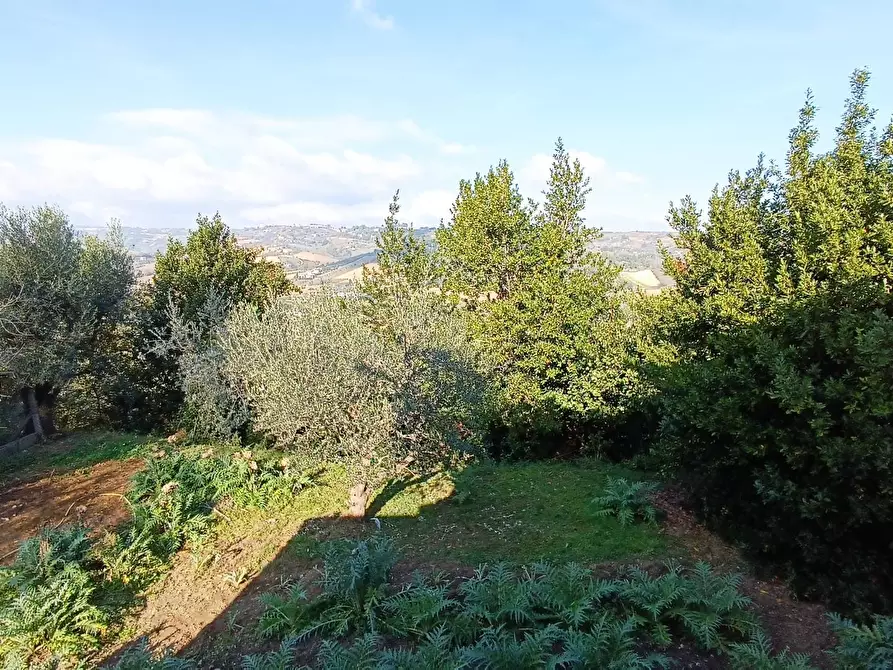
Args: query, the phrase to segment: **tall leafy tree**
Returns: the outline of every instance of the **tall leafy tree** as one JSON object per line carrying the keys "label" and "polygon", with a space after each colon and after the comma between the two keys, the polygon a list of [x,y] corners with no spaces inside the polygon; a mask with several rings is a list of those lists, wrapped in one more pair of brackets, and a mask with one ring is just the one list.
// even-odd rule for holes
{"label": "tall leafy tree", "polygon": [[27,404],[34,431],[40,436],[53,431],[55,402],[61,391],[76,378],[90,373],[93,361],[107,345],[108,338],[121,319],[134,282],[132,262],[121,241],[119,225],[112,223],[107,240],[78,237],[63,210],[51,206],[11,209],[0,206],[0,304],[4,305],[4,326],[0,332],[0,355],[5,371]]}
{"label": "tall leafy tree", "polygon": [[[166,251],[157,255],[153,280],[143,295],[144,307],[139,331],[143,370],[141,384],[144,407],[151,408],[145,419],[149,424],[171,421],[181,409],[183,397],[176,347],[171,348],[171,326],[174,320],[183,328],[192,328],[194,340],[207,339],[207,330],[216,326],[205,319],[207,303],[211,300],[216,306],[214,311],[222,320],[231,307],[243,303],[262,309],[278,296],[294,290],[294,286],[286,277],[281,265],[263,260],[258,249],[240,247],[235,236],[225,224],[218,213],[211,217],[199,216],[185,243],[170,238]],[[194,332],[198,325],[202,332]]]}
{"label": "tall leafy tree", "polygon": [[473,298],[494,293],[502,300],[511,296],[535,261],[536,252],[528,253],[534,230],[532,203],[525,203],[519,191],[507,162],[503,161],[483,175],[478,174],[472,181],[464,180],[460,182],[458,196],[453,206],[451,219],[448,226],[442,226],[437,232],[436,238],[444,266],[444,290]]}
{"label": "tall leafy tree", "polygon": [[662,400],[664,416],[658,453],[666,465],[686,481],[708,519],[746,543],[756,553],[783,567],[802,593],[825,596],[841,608],[893,608],[893,578],[887,558],[893,530],[893,375],[893,299],[893,125],[879,134],[871,128],[873,113],[865,100],[868,72],[857,70],[832,150],[816,153],[815,107],[809,95],[792,132],[784,170],[760,163],[743,176],[733,171],[726,186],[713,192],[705,220],[689,199],[669,212],[684,258],[666,258],[666,270],[676,279],[679,297],[675,334],[680,359],[667,373]]}
{"label": "tall leafy tree", "polygon": [[608,416],[620,413],[635,383],[624,309],[624,292],[617,281],[618,269],[588,247],[601,231],[586,226],[583,214],[590,185],[578,160],[573,162],[560,139],[556,145],[551,172],[542,208],[532,201],[524,202],[505,162],[484,176],[461,184],[450,223],[437,232],[447,289],[466,297],[475,310],[474,331],[494,370],[503,381],[503,400],[511,450],[548,454],[601,443]]}

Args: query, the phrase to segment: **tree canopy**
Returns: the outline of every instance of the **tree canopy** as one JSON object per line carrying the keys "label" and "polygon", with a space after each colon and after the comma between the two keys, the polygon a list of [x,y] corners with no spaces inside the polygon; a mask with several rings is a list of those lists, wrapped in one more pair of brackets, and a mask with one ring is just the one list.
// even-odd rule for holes
{"label": "tree canopy", "polygon": [[52,405],[62,388],[74,378],[89,371],[97,350],[121,318],[134,282],[132,260],[121,242],[120,228],[113,222],[106,240],[91,237],[81,238],[75,232],[64,212],[53,206],[11,209],[0,206],[0,304],[4,305],[1,360],[15,387],[23,392],[30,403],[35,432],[43,433],[35,410],[38,403],[46,405],[48,430],[52,429]]}

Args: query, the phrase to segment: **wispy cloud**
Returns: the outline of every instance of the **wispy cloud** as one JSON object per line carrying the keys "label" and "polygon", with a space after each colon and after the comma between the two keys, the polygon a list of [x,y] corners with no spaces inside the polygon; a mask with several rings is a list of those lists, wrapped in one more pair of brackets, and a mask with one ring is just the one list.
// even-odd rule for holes
{"label": "wispy cloud", "polygon": [[394,28],[395,24],[393,17],[389,16],[385,16],[377,12],[375,6],[375,0],[351,0],[351,6],[353,13],[359,17],[369,26],[378,30],[390,30]]}

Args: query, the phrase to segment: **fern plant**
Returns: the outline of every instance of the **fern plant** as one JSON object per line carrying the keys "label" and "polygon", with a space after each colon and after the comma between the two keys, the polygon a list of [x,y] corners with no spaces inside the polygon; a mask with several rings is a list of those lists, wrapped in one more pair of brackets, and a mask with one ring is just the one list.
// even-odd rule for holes
{"label": "fern plant", "polygon": [[271,593],[261,594],[260,600],[264,607],[263,611],[258,622],[258,629],[261,636],[266,638],[298,635],[313,624],[318,609],[308,601],[306,591],[297,583],[291,586],[285,594]]}
{"label": "fern plant", "polygon": [[[17,652],[8,652],[2,659],[2,670],[60,670],[62,661],[58,656],[53,656],[49,658],[38,661],[33,660],[22,654]],[[82,670],[82,666],[79,665],[76,670]]]}
{"label": "fern plant", "polygon": [[139,643],[124,652],[117,663],[113,666],[112,670],[192,670],[196,666],[191,660],[177,658],[169,652],[165,652],[159,655],[154,655],[149,647],[147,638],[142,638]]}
{"label": "fern plant", "polygon": [[332,543],[324,550],[324,567],[320,584],[323,590],[323,597],[330,603],[321,616],[322,622],[317,627],[331,631],[334,635],[342,635],[354,630],[377,632],[383,602],[387,594],[387,588],[391,570],[396,562],[397,554],[392,540],[385,536],[378,535],[366,540],[360,541],[354,544]]}
{"label": "fern plant", "polygon": [[597,497],[593,501],[598,516],[616,516],[623,526],[629,525],[640,519],[650,523],[657,523],[657,511],[650,501],[650,495],[658,489],[658,485],[650,482],[638,481],[631,482],[624,478],[615,478],[609,477],[602,495]]}
{"label": "fern plant", "polygon": [[537,618],[558,624],[570,630],[578,630],[587,624],[598,609],[618,591],[616,581],[594,579],[590,570],[576,563],[557,565],[542,563],[531,566],[532,574],[537,578],[534,585],[533,602],[539,613]]}
{"label": "fern plant", "polygon": [[618,594],[624,606],[648,630],[654,641],[665,647],[672,642],[672,627],[676,626],[683,629],[707,649],[725,649],[727,639],[738,640],[748,638],[759,631],[758,622],[749,609],[751,600],[739,592],[740,575],[716,575],[707,563],[698,563],[692,571],[686,571],[677,565],[669,565],[666,573],[654,578],[639,568],[630,569],[628,578],[621,583]]}
{"label": "fern plant", "polygon": [[816,670],[807,655],[801,654],[794,654],[786,649],[776,655],[772,651],[772,645],[766,634],[759,630],[749,641],[730,644],[728,650],[729,658],[733,667],[751,670]]}
{"label": "fern plant", "polygon": [[545,667],[553,657],[552,649],[556,641],[560,639],[560,632],[556,627],[550,626],[525,633],[520,639],[502,626],[486,629],[475,647],[463,649],[461,657],[470,667],[482,667],[491,670],[532,670]]}
{"label": "fern plant", "polygon": [[4,571],[5,586],[16,591],[25,591],[58,575],[70,564],[84,565],[88,562],[92,546],[87,529],[81,526],[72,526],[55,529],[42,529],[39,534],[24,541],[20,546],[13,565]]}
{"label": "fern plant", "polygon": [[459,669],[467,666],[467,662],[463,658],[462,650],[454,648],[455,638],[448,628],[448,624],[443,624],[429,632],[421,643],[414,650],[408,649],[389,650],[382,652],[380,667],[390,670],[429,670],[433,668],[442,668]]}
{"label": "fern plant", "polygon": [[636,651],[637,641],[635,635],[637,624],[633,618],[620,619],[610,612],[604,611],[594,619],[588,633],[575,630],[563,632],[561,640],[564,650],[553,660],[554,668],[598,668],[604,670],[649,670],[653,668],[670,668],[670,659],[660,654],[641,655]]}
{"label": "fern plant", "polygon": [[68,655],[86,647],[97,647],[110,622],[108,614],[95,604],[96,585],[92,576],[77,563],[69,563],[58,574],[43,582],[31,585],[0,608],[0,652],[15,651],[28,656],[38,650],[46,650]]}
{"label": "fern plant", "polygon": [[864,624],[859,625],[850,620],[831,613],[829,617],[831,627],[839,639],[837,646],[829,652],[840,670],[881,670],[893,667],[893,616],[875,616],[871,625]]}
{"label": "fern plant", "polygon": [[296,640],[293,636],[283,641],[278,649],[269,652],[249,655],[244,657],[241,664],[242,670],[300,670],[293,663]]}
{"label": "fern plant", "polygon": [[95,546],[95,553],[106,579],[129,589],[134,592],[140,592],[156,581],[164,572],[166,567],[165,558],[170,554],[173,547],[169,545],[159,548],[159,539],[154,525],[145,523],[131,523],[117,531],[109,533]]}
{"label": "fern plant", "polygon": [[490,626],[505,624],[516,626],[534,623],[534,608],[536,601],[536,591],[533,579],[518,579],[513,569],[507,563],[500,563],[489,568],[485,566],[478,569],[473,577],[462,583],[459,590],[463,600],[463,610],[471,616],[481,620]]}
{"label": "fern plant", "polygon": [[392,633],[403,637],[422,638],[438,628],[443,620],[449,618],[459,603],[449,595],[449,584],[438,575],[428,579],[417,574],[413,577],[413,582],[396,594],[388,598],[382,605],[386,616],[388,629]]}
{"label": "fern plant", "polygon": [[[379,638],[374,634],[368,634],[358,639],[351,647],[344,646],[333,640],[324,641],[318,656],[318,660],[321,670],[377,670],[382,667],[382,658],[378,648]],[[281,670],[276,668],[271,670]]]}
{"label": "fern plant", "polygon": [[393,541],[383,535],[357,542],[332,542],[325,548],[323,569],[317,584],[322,592],[311,602],[306,602],[306,596],[300,587],[293,587],[286,596],[264,595],[265,610],[261,617],[261,635],[276,636],[284,633],[293,634],[298,641],[319,633],[338,637],[354,632],[377,632],[382,626],[385,603],[388,599],[388,580],[397,556]]}

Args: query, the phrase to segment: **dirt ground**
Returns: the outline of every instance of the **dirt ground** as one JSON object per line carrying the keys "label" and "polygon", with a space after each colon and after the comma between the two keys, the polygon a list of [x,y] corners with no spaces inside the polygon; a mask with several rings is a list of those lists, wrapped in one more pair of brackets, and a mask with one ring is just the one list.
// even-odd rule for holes
{"label": "dirt ground", "polygon": [[832,664],[824,651],[834,646],[835,640],[828,625],[826,608],[820,604],[800,601],[794,598],[787,586],[779,580],[762,580],[746,574],[748,567],[739,552],[700,524],[684,503],[684,495],[669,486],[652,498],[663,515],[662,527],[665,533],[680,540],[695,560],[704,560],[719,569],[745,574],[740,590],[750,598],[777,650],[788,648],[793,652],[807,654],[819,668],[831,668]]}
{"label": "dirt ground", "polygon": [[142,467],[142,459],[133,459],[128,461],[109,461],[78,472],[59,475],[54,473],[22,483],[15,483],[0,491],[0,563],[11,563],[20,543],[46,527],[52,527],[79,522],[93,529],[112,528],[128,518],[129,511],[122,495],[127,489],[130,477]]}

